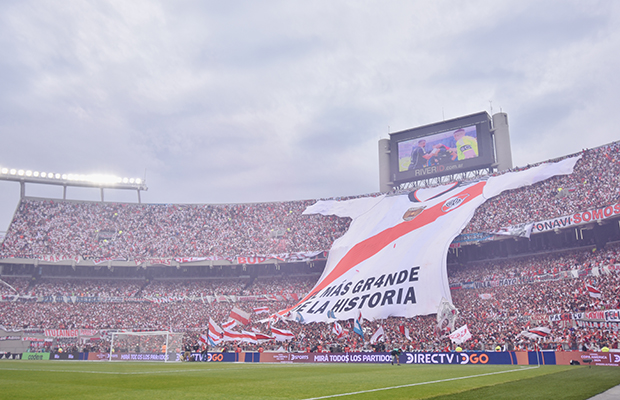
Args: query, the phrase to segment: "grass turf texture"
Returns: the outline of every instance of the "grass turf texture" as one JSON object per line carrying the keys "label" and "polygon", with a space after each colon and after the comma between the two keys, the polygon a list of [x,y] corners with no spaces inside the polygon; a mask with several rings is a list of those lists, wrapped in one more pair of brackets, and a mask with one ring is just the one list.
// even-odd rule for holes
{"label": "grass turf texture", "polygon": [[[620,371],[619,367],[543,366],[536,368],[520,366],[450,365],[407,365],[395,366],[379,364],[360,365],[350,364],[312,365],[201,363],[150,363],[22,361],[1,361],[0,366],[0,398],[5,399],[174,399],[306,399],[326,396],[339,399],[417,399],[425,398],[454,399],[478,399],[482,398],[505,399],[523,398],[532,399],[586,399],[620,383]],[[393,387],[401,387],[337,397],[333,395]]]}

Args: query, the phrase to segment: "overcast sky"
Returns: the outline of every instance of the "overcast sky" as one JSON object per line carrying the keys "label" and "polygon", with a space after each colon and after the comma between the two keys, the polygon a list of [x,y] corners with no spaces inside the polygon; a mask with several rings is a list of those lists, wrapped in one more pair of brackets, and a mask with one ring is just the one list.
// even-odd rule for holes
{"label": "overcast sky", "polygon": [[[620,139],[615,118],[620,108],[620,1],[311,1],[50,1],[0,1],[0,166],[63,173],[101,173],[146,178],[149,191],[141,193],[143,203],[226,203],[295,200],[378,192],[378,140],[393,132],[481,111],[508,113],[514,165],[525,165]],[[19,199],[19,183],[0,181],[0,231],[6,230]],[[29,185],[26,195],[62,197],[62,188]],[[99,200],[99,191],[68,189],[68,197]],[[135,192],[106,192],[106,200],[137,201]]]}

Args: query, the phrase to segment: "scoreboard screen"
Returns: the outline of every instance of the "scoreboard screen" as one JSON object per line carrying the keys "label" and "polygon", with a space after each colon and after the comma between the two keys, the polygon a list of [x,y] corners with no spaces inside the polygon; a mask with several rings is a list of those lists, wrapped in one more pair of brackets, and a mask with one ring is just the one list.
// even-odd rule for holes
{"label": "scoreboard screen", "polygon": [[485,112],[471,115],[403,131],[392,133],[390,140],[390,167],[392,182],[396,185],[403,183],[489,167],[495,163],[495,155],[491,133],[491,117]]}

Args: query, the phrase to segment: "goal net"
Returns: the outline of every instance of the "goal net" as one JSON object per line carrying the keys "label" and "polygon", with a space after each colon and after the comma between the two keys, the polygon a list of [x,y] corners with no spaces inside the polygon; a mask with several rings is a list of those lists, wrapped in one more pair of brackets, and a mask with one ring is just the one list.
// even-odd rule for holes
{"label": "goal net", "polygon": [[155,331],[153,332],[111,332],[110,344],[109,361],[162,361],[166,362],[173,361],[181,361],[182,340],[183,334],[164,331]]}

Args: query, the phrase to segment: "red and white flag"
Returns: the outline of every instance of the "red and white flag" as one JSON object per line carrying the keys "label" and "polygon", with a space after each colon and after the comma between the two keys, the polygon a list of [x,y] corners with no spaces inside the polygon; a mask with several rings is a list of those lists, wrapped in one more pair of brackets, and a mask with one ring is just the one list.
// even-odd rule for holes
{"label": "red and white flag", "polygon": [[248,313],[236,307],[234,307],[231,312],[229,317],[234,320],[238,322],[242,325],[248,325],[250,322],[250,313]]}
{"label": "red and white flag", "polygon": [[256,340],[260,343],[260,342],[264,342],[275,339],[273,338],[275,337],[261,333],[255,333]]}
{"label": "red and white flag", "polygon": [[208,344],[208,338],[207,336],[203,334],[204,335],[200,335],[199,339],[202,343],[207,344]]}
{"label": "red and white flag", "polygon": [[254,344],[258,343],[257,341],[256,334],[252,332],[244,331],[242,331],[242,333],[243,337],[241,341],[250,343],[254,343]]}
{"label": "red and white flag", "polygon": [[452,342],[458,344],[460,344],[470,339],[471,339],[472,336],[469,330],[467,325],[464,325],[450,334],[449,337]]}
{"label": "red and white flag", "polygon": [[409,333],[409,329],[403,325],[400,325],[399,328],[399,330],[403,336],[404,335],[410,342],[412,340]]}
{"label": "red and white flag", "polygon": [[254,308],[253,309],[254,313],[258,314],[263,313],[269,313],[269,307],[256,307]]}
{"label": "red and white flag", "polygon": [[243,337],[243,334],[238,332],[237,332],[227,329],[224,330],[223,340],[226,341],[242,341]]}
{"label": "red and white flag", "polygon": [[273,327],[271,327],[271,331],[273,336],[275,340],[281,342],[291,340],[295,338],[295,336],[291,331],[282,329],[278,329]]}
{"label": "red and white flag", "polygon": [[370,343],[373,344],[377,343],[379,341],[383,341],[384,339],[384,330],[382,326],[380,326],[370,339]]}
{"label": "red and white flag", "polygon": [[218,344],[222,339],[223,334],[223,330],[216,324],[214,320],[210,317],[209,319],[208,330],[208,335],[209,337],[213,343]]}
{"label": "red and white flag", "polygon": [[249,343],[257,343],[256,334],[252,332],[242,331],[241,333],[226,329],[224,332],[224,341],[246,342]]}
{"label": "red and white flag", "polygon": [[334,322],[333,327],[333,333],[339,338],[343,337],[346,334],[348,334],[348,330],[343,329],[341,325],[337,322]]}
{"label": "red and white flag", "polygon": [[232,329],[235,325],[236,327],[237,322],[235,320],[231,319],[230,318],[227,322],[222,324],[222,328],[226,330],[227,329]]}
{"label": "red and white flag", "polygon": [[214,332],[211,332],[210,330],[208,338],[211,342],[210,344],[216,345],[223,341],[223,335],[220,335]]}
{"label": "red and white flag", "polygon": [[551,333],[551,329],[547,327],[535,327],[537,328],[532,328],[526,331],[525,330],[520,333],[517,337],[522,336],[526,337],[530,339],[539,339],[544,338],[550,334]]}
{"label": "red and white flag", "polygon": [[597,288],[593,286],[589,285],[586,284],[586,288],[590,297],[597,298],[601,298],[601,291]]}

